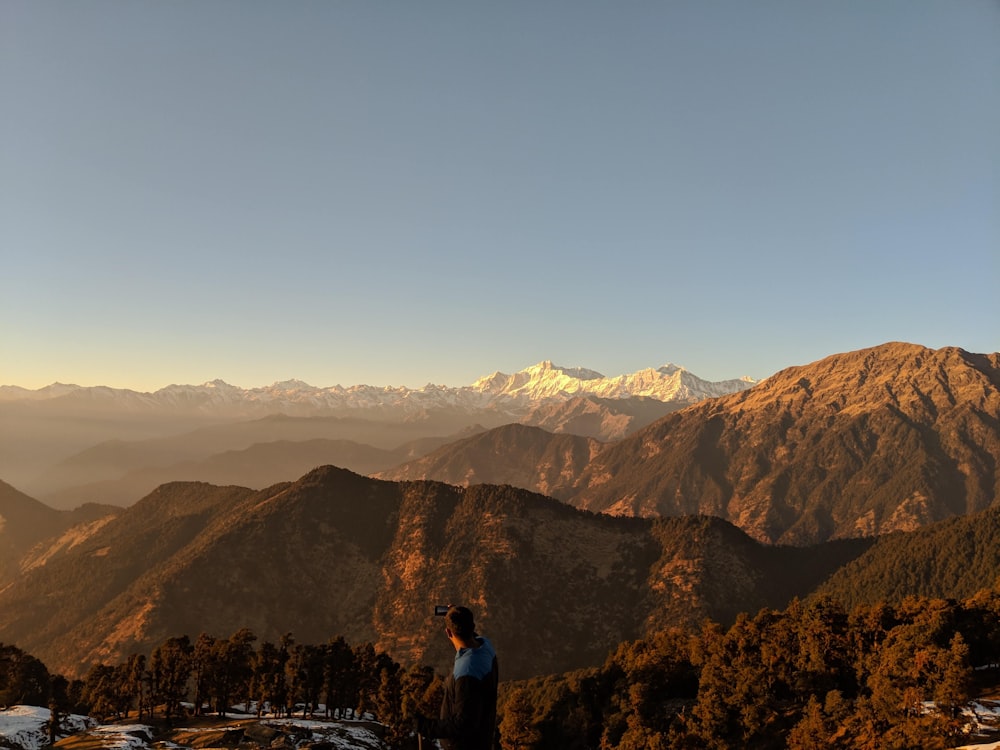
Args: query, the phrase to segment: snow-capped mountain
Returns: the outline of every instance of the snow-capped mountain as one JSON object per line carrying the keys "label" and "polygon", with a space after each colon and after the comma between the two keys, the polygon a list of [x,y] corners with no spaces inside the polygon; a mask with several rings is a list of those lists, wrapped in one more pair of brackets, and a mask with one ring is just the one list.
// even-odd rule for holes
{"label": "snow-capped mountain", "polygon": [[588,395],[612,399],[647,397],[663,401],[694,401],[744,390],[757,382],[748,378],[714,382],[704,381],[683,368],[669,363],[657,369],[644,369],[628,375],[607,377],[598,372],[581,368],[561,368],[548,360],[511,375],[498,372],[476,381],[470,388],[500,398],[523,399],[535,403],[553,399],[565,400],[572,397]]}
{"label": "snow-capped mountain", "polygon": [[253,416],[279,412],[291,415],[343,415],[372,410],[411,414],[443,409],[459,409],[467,411],[499,411],[517,415],[543,403],[563,401],[583,395],[615,400],[643,396],[665,402],[691,402],[747,389],[757,382],[747,378],[714,382],[704,381],[683,368],[670,364],[610,378],[586,368],[564,368],[545,361],[510,375],[498,371],[461,388],[430,384],[418,389],[364,385],[317,387],[299,380],[286,380],[264,387],[246,389],[217,380],[198,385],[171,385],[151,393],[105,387],[84,387],[58,384],[34,391],[12,386],[0,386],[0,401],[28,403],[49,402],[63,407],[94,408],[116,407],[129,412],[159,411],[192,412],[233,416]]}

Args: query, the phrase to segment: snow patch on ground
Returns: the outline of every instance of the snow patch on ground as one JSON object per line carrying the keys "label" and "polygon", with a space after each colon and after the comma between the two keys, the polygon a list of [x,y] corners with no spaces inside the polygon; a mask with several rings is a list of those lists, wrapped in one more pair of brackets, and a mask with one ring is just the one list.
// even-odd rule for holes
{"label": "snow patch on ground", "polygon": [[[996,736],[1000,725],[1000,702],[992,701],[972,701],[963,711],[963,715],[968,721],[966,729],[970,737],[983,737]],[[1000,741],[983,744],[970,744],[959,747],[954,750],[1000,750]]]}
{"label": "snow patch on ground", "polygon": [[150,746],[153,739],[153,728],[147,725],[131,724],[129,725],[104,725],[96,727],[90,730],[90,734],[102,737],[102,747],[112,750],[141,750]]}
{"label": "snow patch on ground", "polygon": [[[261,724],[293,734],[301,740],[295,744],[325,742],[335,750],[384,750],[384,745],[372,728],[371,721],[329,721],[293,718],[271,719],[261,719]],[[154,741],[154,730],[150,725],[131,723],[101,725],[89,716],[70,715],[63,718],[60,724],[60,738],[83,733],[96,740],[95,745],[105,750],[151,750],[155,748],[176,748],[183,750],[191,746]],[[42,750],[49,745],[48,723],[51,715],[47,708],[17,705],[0,711],[0,747],[18,750]],[[231,725],[181,729],[185,733],[218,732],[227,728],[235,730],[243,729],[235,722]],[[252,714],[245,714],[245,718],[254,718]],[[237,715],[229,718],[238,721]]]}
{"label": "snow patch on ground", "polygon": [[[50,719],[50,711],[46,708],[18,705],[0,711],[0,745],[22,748],[24,750],[38,750],[49,745],[48,723]],[[79,732],[96,725],[93,719],[79,715],[69,715],[61,719],[59,736],[65,736]]]}

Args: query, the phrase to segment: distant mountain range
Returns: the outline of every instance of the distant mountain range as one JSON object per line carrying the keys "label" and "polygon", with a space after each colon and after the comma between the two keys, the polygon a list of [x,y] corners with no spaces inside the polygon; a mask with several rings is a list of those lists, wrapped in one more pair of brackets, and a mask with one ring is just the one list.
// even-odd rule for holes
{"label": "distant mountain range", "polygon": [[34,391],[11,385],[0,386],[0,403],[45,404],[67,410],[190,413],[229,417],[257,417],[278,413],[294,416],[357,416],[359,412],[381,411],[386,416],[418,415],[432,410],[497,411],[520,417],[540,403],[589,396],[606,399],[649,398],[664,402],[690,402],[750,388],[756,381],[746,378],[715,382],[704,381],[683,368],[670,364],[612,378],[584,368],[563,368],[547,360],[511,375],[496,372],[462,388],[429,384],[419,389],[362,385],[317,387],[298,380],[281,381],[266,387],[245,389],[217,380],[200,385],[171,385],[151,393],[122,389],[55,384]]}
{"label": "distant mountain range", "polygon": [[[312,467],[330,462],[363,473],[388,469],[461,436],[517,421],[601,440],[617,440],[675,410],[701,400],[752,387],[749,378],[712,384],[672,364],[610,379],[590,370],[563,368],[546,361],[511,375],[495,373],[461,389],[429,385],[421,389],[362,386],[321,388],[290,380],[265,388],[243,389],[218,381],[198,386],[170,386],[149,394],[104,387],[85,388],[58,384],[34,391],[12,386],[0,386],[0,478],[60,508],[70,508],[88,501],[129,505],[166,480],[193,480],[243,484],[261,488],[275,482],[293,480]],[[322,440],[299,450],[287,444]],[[238,471],[252,462],[252,475]],[[232,455],[253,448],[253,456]]]}

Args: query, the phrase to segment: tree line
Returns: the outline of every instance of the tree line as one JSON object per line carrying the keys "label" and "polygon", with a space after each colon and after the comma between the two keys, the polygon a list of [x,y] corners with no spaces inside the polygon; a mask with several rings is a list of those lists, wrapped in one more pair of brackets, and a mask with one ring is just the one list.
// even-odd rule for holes
{"label": "tree line", "polygon": [[[601,667],[502,685],[499,726],[501,750],[726,750],[730,748],[866,750],[950,748],[964,736],[969,702],[986,681],[1000,682],[1000,590],[992,589],[963,600],[917,597],[848,610],[826,595],[738,617],[729,628],[707,620],[697,631],[669,628],[619,646]],[[413,713],[436,714],[444,680],[428,666],[403,667],[369,643],[353,646],[338,636],[321,645],[297,644],[291,636],[258,644],[253,632],[243,629],[228,637],[170,637],[147,656],[135,653],[118,665],[95,664],[81,681],[50,674],[39,660],[13,646],[0,644],[0,704],[50,705],[56,727],[59,714],[67,711],[118,720],[131,714],[170,722],[185,712],[224,714],[234,706],[262,713],[340,718],[370,715],[385,727],[385,745],[404,750],[417,746],[410,723]]]}
{"label": "tree line", "polygon": [[762,609],[755,615],[741,614],[728,629],[708,621],[697,632],[669,629],[620,646],[600,668],[506,685],[500,730],[507,750],[558,748],[569,750],[723,750],[741,748],[806,750],[816,748],[867,750],[948,748],[966,741],[969,699],[986,684],[1000,681],[1000,592],[984,591],[964,601],[911,597],[896,605],[860,606],[848,611],[832,597],[793,602],[783,610]]}
{"label": "tree line", "polygon": [[432,668],[420,665],[404,668],[370,643],[352,646],[340,635],[323,644],[298,644],[289,633],[275,643],[265,641],[255,648],[257,637],[245,627],[225,639],[202,633],[193,643],[187,635],[169,638],[147,655],[136,652],[119,664],[94,664],[83,679],[71,680],[50,673],[42,662],[12,645],[0,644],[0,706],[19,704],[48,706],[51,710],[50,731],[54,741],[61,716],[71,712],[93,716],[99,720],[121,720],[134,713],[138,721],[160,719],[168,725],[184,714],[226,716],[235,707],[257,715],[290,716],[300,712],[303,717],[345,718],[374,717],[384,728],[384,741],[393,748],[416,748],[416,738],[412,736],[412,716],[417,712],[436,715],[440,702],[443,680]]}

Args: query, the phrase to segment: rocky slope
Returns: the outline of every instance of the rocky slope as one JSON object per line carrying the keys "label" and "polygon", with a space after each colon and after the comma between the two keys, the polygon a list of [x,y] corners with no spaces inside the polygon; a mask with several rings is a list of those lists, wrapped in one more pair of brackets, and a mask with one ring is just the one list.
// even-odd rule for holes
{"label": "rocky slope", "polygon": [[995,503],[1000,487],[1000,354],[972,354],[956,348],[933,350],[910,344],[895,343],[826,358],[813,364],[785,369],[748,391],[703,402],[669,416],[599,453],[575,482],[556,493],[578,507],[621,515],[677,515],[703,513],[727,519],[760,540],[802,543],[907,530],[938,520],[983,509]]}

